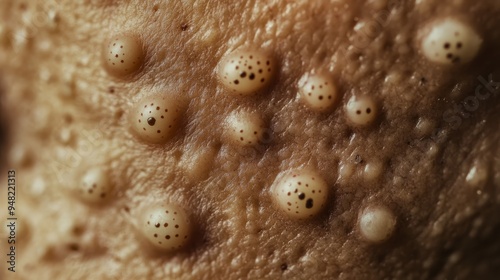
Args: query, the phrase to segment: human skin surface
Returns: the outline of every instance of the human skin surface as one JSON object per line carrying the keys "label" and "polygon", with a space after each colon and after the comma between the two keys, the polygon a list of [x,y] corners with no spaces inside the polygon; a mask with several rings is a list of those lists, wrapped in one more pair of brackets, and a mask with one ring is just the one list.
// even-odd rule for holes
{"label": "human skin surface", "polygon": [[[2,148],[2,186],[7,180],[7,170],[17,170],[17,272],[9,272],[5,259],[7,231],[1,231],[0,279],[473,279],[494,279],[500,272],[500,146],[498,89],[500,52],[500,2],[463,0],[374,1],[142,1],[138,0],[20,1],[0,1],[0,53],[1,117],[6,143]],[[435,22],[451,17],[473,29],[482,41],[479,50],[469,62],[438,63],[424,56],[422,41]],[[273,59],[271,81],[254,94],[234,95],[218,74],[225,57],[238,50],[264,55]],[[173,252],[152,246],[145,235],[153,231],[145,226],[150,207],[167,204],[183,208],[189,217],[190,235],[188,244]],[[293,180],[294,172],[310,181],[314,173],[327,183],[328,197],[318,213],[302,219],[279,204],[280,176]],[[175,130],[159,140],[139,134],[137,104],[150,97],[174,99],[180,114],[169,118]],[[335,84],[336,102],[326,110],[315,110],[300,98],[301,78],[316,72]],[[115,70],[108,64],[108,48],[115,38],[127,38],[126,44],[138,44],[137,68]],[[239,127],[251,127],[256,121],[266,134],[245,147],[233,137]],[[99,197],[77,191],[86,175],[95,179],[105,196]],[[231,123],[227,118],[234,112],[248,112],[248,122]],[[2,188],[0,218],[7,221],[6,188]],[[368,113],[355,120],[357,112],[346,105],[353,99]]]}

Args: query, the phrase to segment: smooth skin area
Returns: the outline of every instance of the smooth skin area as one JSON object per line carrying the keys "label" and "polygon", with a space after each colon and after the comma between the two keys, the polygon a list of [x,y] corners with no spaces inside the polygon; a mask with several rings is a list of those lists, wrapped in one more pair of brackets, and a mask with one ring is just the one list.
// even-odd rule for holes
{"label": "smooth skin area", "polygon": [[[19,179],[17,214],[22,226],[18,249],[18,272],[9,275],[0,255],[0,279],[305,279],[491,279],[499,274],[500,260],[500,171],[499,94],[495,92],[499,82],[500,8],[498,1],[393,1],[389,0],[311,1],[185,1],[93,0],[83,1],[37,0],[21,2],[10,0],[0,2],[0,66],[2,119],[9,129],[5,168],[16,169]],[[291,219],[273,201],[270,189],[278,173],[314,166],[330,189],[323,211],[308,219]],[[440,64],[425,57],[420,31],[448,17],[458,18],[483,40],[477,54],[467,63]],[[188,245],[166,254],[151,247],[142,231],[144,208],[165,203],[180,205],[189,215],[192,235]],[[270,54],[275,62],[275,75],[254,94],[234,94],[221,81],[218,72],[221,61],[235,50]],[[130,108],[151,94],[163,94],[182,103],[182,116],[175,132],[159,144],[152,144],[137,136],[132,128],[140,118],[130,118]],[[224,141],[225,123],[230,113],[245,110],[258,113],[264,119],[271,138],[263,144],[243,147]],[[339,96],[331,110],[319,113],[306,106],[297,97],[299,80],[305,73],[320,73],[333,77]],[[72,174],[84,174],[90,167],[103,168],[115,188],[104,204],[75,203],[65,186],[79,184]],[[113,74],[106,67],[106,46],[120,34],[134,34],[144,56],[140,67],[131,75]],[[359,231],[359,213],[366,207],[385,206],[398,222],[384,242],[367,242]],[[346,106],[352,96],[372,98],[377,106],[376,118],[367,125],[355,125],[346,117]],[[5,200],[0,200],[0,209],[6,209]],[[1,210],[0,219],[5,220],[5,210]]]}

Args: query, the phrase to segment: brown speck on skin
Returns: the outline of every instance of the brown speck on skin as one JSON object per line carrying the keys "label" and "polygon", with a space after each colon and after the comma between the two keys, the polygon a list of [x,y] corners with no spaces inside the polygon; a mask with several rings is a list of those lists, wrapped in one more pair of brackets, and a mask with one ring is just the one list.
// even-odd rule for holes
{"label": "brown speck on skin", "polygon": [[180,27],[181,31],[187,31],[189,27],[190,26],[186,23],[183,24],[182,23]]}
{"label": "brown speck on skin", "polygon": [[308,199],[306,202],[306,208],[309,209],[313,208],[313,199]]}

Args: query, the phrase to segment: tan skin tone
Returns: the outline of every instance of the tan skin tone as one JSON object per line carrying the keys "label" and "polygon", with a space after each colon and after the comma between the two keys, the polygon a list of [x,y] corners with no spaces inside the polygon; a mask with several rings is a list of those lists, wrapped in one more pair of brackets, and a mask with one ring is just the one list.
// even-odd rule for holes
{"label": "tan skin tone", "polygon": [[[498,99],[492,95],[473,110],[457,109],[452,120],[442,115],[475,92],[479,77],[495,73],[500,36],[495,27],[500,6],[493,1],[464,1],[463,6],[447,6],[437,1],[405,2],[399,5],[382,1],[296,1],[206,1],[189,3],[119,0],[70,2],[62,1],[1,1],[0,58],[5,118],[9,126],[9,152],[6,168],[15,168],[24,182],[18,191],[18,213],[24,223],[18,257],[21,261],[13,280],[37,275],[37,279],[90,279],[214,279],[302,279],[463,278],[495,275],[499,262],[499,196]],[[486,42],[475,60],[464,66],[443,67],[427,61],[419,52],[418,29],[433,19],[458,14],[475,27]],[[313,166],[329,185],[330,197],[320,215],[301,221],[291,219],[271,200],[270,187],[278,174],[285,170]],[[271,84],[256,95],[242,97],[231,95],[219,82],[216,69],[220,60],[236,48],[271,53],[277,62],[277,72]],[[141,233],[141,219],[147,206],[174,201],[191,214],[194,238],[188,247],[169,255],[152,249]],[[133,135],[129,113],[136,102],[151,94],[168,95],[177,99],[183,112],[177,133],[162,144],[151,144]],[[140,69],[129,76],[117,78],[104,68],[103,52],[109,39],[118,34],[133,36],[142,43],[146,56]],[[269,129],[270,139],[248,149],[230,143],[224,133],[224,120],[230,112],[243,109],[260,114]],[[330,111],[315,112],[296,99],[298,80],[307,72],[328,72],[338,87],[339,99]],[[398,220],[392,236],[380,243],[371,243],[359,233],[358,215],[366,206],[385,206]],[[83,202],[69,189],[87,169],[97,166],[105,170],[115,189],[105,203],[91,204]],[[364,127],[355,126],[346,119],[345,106],[352,95],[365,95],[377,100],[377,120]],[[475,165],[485,176],[476,175],[474,183],[465,179]],[[379,175],[364,171],[369,163],[381,166]],[[373,29],[357,33],[353,30],[360,21]]]}

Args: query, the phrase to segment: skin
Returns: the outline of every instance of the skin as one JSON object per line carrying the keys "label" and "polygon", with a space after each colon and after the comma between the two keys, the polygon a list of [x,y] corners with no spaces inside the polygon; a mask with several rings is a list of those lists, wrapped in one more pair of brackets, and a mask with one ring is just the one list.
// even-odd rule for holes
{"label": "skin", "polygon": [[[500,6],[496,1],[447,1],[427,0],[417,5],[412,1],[383,5],[383,1],[205,1],[198,2],[90,1],[0,1],[0,58],[3,124],[8,130],[6,169],[16,169],[18,178],[17,214],[20,219],[17,273],[6,272],[5,262],[1,262],[2,273],[10,279],[74,279],[333,279],[445,279],[490,278],[498,274],[500,265],[499,219],[500,201],[499,94],[492,92],[486,99],[487,80],[500,81],[498,70],[500,33],[497,29]],[[419,51],[418,29],[433,19],[457,14],[476,27],[485,44],[474,61],[466,65],[440,66],[427,61]],[[314,166],[331,187],[328,205],[321,215],[303,222],[290,219],[274,205],[268,191],[277,174],[285,169]],[[268,89],[256,96],[234,97],[219,84],[215,69],[222,58],[238,47],[272,52],[279,63],[278,74]],[[191,214],[195,235],[190,246],[172,255],[155,251],[146,243],[139,228],[144,207],[166,201],[177,203]],[[135,102],[150,94],[172,94],[186,110],[177,135],[162,145],[143,143],[131,132],[128,113]],[[126,32],[141,38],[147,54],[145,64],[137,74],[122,79],[108,75],[103,66],[102,50],[113,35]],[[232,145],[223,137],[224,117],[239,108],[263,114],[273,136],[267,143],[245,150]],[[316,113],[295,100],[298,80],[308,71],[328,71],[337,83],[340,101],[327,113]],[[397,216],[396,230],[390,240],[375,245],[361,238],[357,225],[358,213],[368,205],[384,205]],[[81,202],[69,189],[87,169],[98,165],[107,170],[116,192],[105,204],[93,205]],[[352,95],[369,95],[378,100],[379,114],[374,124],[356,128],[346,120],[344,106]],[[370,161],[383,162],[382,174],[374,180],[364,180],[363,167]],[[465,178],[474,165],[488,175],[473,187]],[[373,27],[365,33],[353,31],[360,20]],[[201,166],[187,168],[185,162],[202,155]],[[350,165],[355,169],[350,177],[338,171]],[[461,104],[476,95],[479,106]],[[427,129],[419,129],[418,122],[427,122]],[[12,151],[24,151],[23,157]]]}

